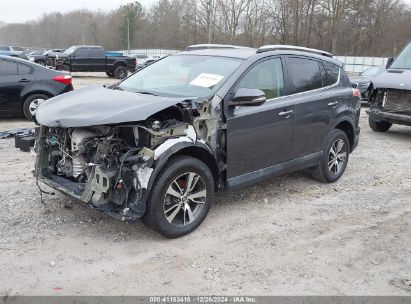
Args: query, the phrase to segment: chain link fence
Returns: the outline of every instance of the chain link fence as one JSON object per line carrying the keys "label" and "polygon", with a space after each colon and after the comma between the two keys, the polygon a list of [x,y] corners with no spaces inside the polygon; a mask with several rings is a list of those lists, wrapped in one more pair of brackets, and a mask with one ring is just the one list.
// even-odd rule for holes
{"label": "chain link fence", "polygon": [[386,65],[388,58],[384,57],[367,57],[345,56],[334,56],[334,58],[341,62],[345,65],[344,67],[345,71],[349,73],[356,74],[360,73],[371,67],[375,66]]}

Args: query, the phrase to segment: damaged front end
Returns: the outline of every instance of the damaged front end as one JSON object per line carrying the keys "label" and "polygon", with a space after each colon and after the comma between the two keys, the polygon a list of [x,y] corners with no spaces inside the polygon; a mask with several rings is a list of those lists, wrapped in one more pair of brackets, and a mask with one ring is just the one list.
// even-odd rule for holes
{"label": "damaged front end", "polygon": [[370,99],[370,107],[366,114],[370,114],[370,119],[376,122],[384,122],[392,124],[398,124],[411,126],[411,90],[406,90],[395,88],[379,88],[374,90],[372,95]]}
{"label": "damaged front end", "polygon": [[373,82],[373,90],[370,99],[370,108],[367,112],[369,115],[370,127],[376,131],[387,131],[392,124],[399,124],[411,126],[411,42],[402,51],[387,70],[375,78]]}
{"label": "damaged front end", "polygon": [[[123,220],[140,218],[144,215],[151,186],[167,160],[175,154],[199,151],[210,156],[209,158],[215,162],[211,167],[218,168],[225,162],[224,153],[219,152],[218,138],[221,127],[218,110],[221,100],[215,95],[212,99],[196,103],[190,100],[181,102],[151,115],[145,120],[129,123],[111,123],[100,125],[74,126],[72,120],[70,126],[47,123],[52,126],[41,125],[36,144],[37,159],[36,164],[36,174],[38,179],[53,188],[106,213]],[[219,165],[217,159],[221,160]]]}

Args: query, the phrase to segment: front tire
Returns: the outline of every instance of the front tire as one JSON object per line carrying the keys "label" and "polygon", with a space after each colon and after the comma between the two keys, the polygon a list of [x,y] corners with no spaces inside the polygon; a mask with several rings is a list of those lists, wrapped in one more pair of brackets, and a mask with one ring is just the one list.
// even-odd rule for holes
{"label": "front tire", "polygon": [[392,125],[393,124],[385,121],[375,121],[370,115],[369,117],[369,125],[372,130],[376,132],[387,132],[391,127]]}
{"label": "front tire", "polygon": [[42,103],[50,97],[44,94],[34,94],[29,96],[25,99],[23,106],[23,111],[24,115],[28,120],[33,121],[33,117],[41,103]]}
{"label": "front tire", "polygon": [[168,238],[175,238],[183,236],[193,231],[200,225],[207,215],[214,198],[214,183],[212,174],[209,168],[201,161],[195,158],[188,156],[176,156],[166,165],[153,185],[151,191],[147,204],[147,208],[144,218],[144,222],[154,230]]}
{"label": "front tire", "polygon": [[314,178],[323,182],[328,183],[332,183],[338,180],[342,176],[345,171],[349,158],[350,147],[348,138],[345,132],[338,129],[334,129],[329,135],[323,150],[323,155],[320,161],[320,163],[311,170]]}
{"label": "front tire", "polygon": [[72,72],[71,71],[70,66],[66,64],[65,64],[58,66],[57,70],[62,71]]}
{"label": "front tire", "polygon": [[114,73],[114,77],[118,79],[123,79],[127,77],[128,73],[128,72],[126,68],[122,66],[119,66],[115,68]]}

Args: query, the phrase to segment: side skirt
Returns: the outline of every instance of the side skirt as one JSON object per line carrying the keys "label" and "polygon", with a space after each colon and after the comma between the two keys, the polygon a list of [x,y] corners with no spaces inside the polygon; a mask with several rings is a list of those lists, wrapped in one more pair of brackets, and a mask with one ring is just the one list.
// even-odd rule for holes
{"label": "side skirt", "polygon": [[242,175],[228,179],[227,181],[228,189],[236,188],[237,187],[250,185],[264,180],[270,177],[278,176],[284,174],[305,169],[312,167],[318,164],[321,158],[323,152],[321,151],[302,157],[283,163],[272,166]]}

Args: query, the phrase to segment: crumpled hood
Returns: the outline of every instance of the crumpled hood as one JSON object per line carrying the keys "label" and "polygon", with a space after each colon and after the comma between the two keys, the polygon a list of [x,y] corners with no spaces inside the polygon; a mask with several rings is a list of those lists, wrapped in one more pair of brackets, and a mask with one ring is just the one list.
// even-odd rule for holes
{"label": "crumpled hood", "polygon": [[388,69],[374,78],[373,81],[374,88],[399,89],[400,90],[411,90],[411,70],[392,69]]}
{"label": "crumpled hood", "polygon": [[53,127],[61,126],[64,127],[83,127],[88,126],[110,124],[145,120],[150,116],[162,110],[186,100],[188,98],[175,98],[149,95],[111,89],[100,86],[92,86],[86,88],[77,90],[57,96],[48,100],[39,106],[36,113],[36,120],[42,125]]}

